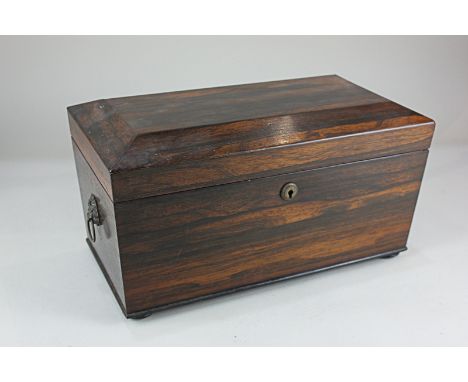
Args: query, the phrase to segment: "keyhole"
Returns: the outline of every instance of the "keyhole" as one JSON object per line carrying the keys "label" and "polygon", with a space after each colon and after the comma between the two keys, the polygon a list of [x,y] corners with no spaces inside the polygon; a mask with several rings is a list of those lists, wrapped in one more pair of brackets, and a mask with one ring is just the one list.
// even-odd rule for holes
{"label": "keyhole", "polygon": [[283,200],[290,200],[294,199],[297,195],[298,191],[298,186],[294,183],[288,183],[283,186],[281,190],[280,195]]}

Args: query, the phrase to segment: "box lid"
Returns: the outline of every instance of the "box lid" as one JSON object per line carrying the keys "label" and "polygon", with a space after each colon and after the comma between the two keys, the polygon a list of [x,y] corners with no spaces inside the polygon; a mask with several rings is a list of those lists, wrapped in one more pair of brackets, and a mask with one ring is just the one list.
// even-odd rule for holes
{"label": "box lid", "polygon": [[72,137],[112,200],[118,202],[284,173],[425,149],[430,146],[434,125],[431,119],[358,86],[336,75],[147,95],[99,100],[69,107],[68,111]]}

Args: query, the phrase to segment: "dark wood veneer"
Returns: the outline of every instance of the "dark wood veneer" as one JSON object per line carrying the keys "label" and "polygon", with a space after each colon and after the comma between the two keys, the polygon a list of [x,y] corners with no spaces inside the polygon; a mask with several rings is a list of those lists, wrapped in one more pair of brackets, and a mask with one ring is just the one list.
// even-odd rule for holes
{"label": "dark wood veneer", "polygon": [[338,137],[317,141],[280,146],[268,150],[261,149],[203,160],[188,160],[177,165],[167,167],[163,166],[159,167],[139,169],[129,172],[119,172],[111,175],[114,185],[113,195],[115,201],[123,201],[152,196],[156,194],[164,194],[204,187],[216,184],[221,184],[291,172],[373,158],[425,149],[430,145],[434,128],[432,124],[424,124],[411,127],[399,128],[386,130],[377,134],[369,133],[364,133],[346,137]]}
{"label": "dark wood veneer", "polygon": [[[234,288],[247,284],[254,284],[300,272],[313,270],[405,247],[427,154],[423,151],[382,159],[378,159],[244,182],[116,204],[116,214],[128,312],[133,312]],[[299,187],[299,195],[288,203],[280,198],[279,192],[283,184],[294,181]]]}
{"label": "dark wood veneer", "polygon": [[[392,256],[405,249],[435,124],[431,119],[375,94],[337,76],[310,78],[101,100],[70,107],[68,111],[85,220],[89,196],[95,195],[104,224],[96,227],[97,241],[88,243],[127,317],[142,316],[157,310],[372,258]],[[292,182],[298,186],[298,193],[293,200],[283,200],[279,194],[283,186]]]}
{"label": "dark wood veneer", "polygon": [[101,182],[113,201],[117,202],[275,174],[424,149],[429,147],[435,123],[430,119],[373,93],[337,76],[323,76],[310,78],[130,97],[100,100],[68,108],[72,134],[78,147],[87,157]]}
{"label": "dark wood veneer", "polygon": [[115,212],[114,205],[103,187],[100,183],[76,145],[73,142],[73,149],[80,187],[80,192],[83,208],[85,227],[86,227],[87,216],[86,216],[88,200],[91,194],[95,195],[98,202],[100,215],[102,216],[103,225],[95,227],[99,239],[93,244],[94,248],[99,255],[99,260],[103,269],[106,269],[106,276],[109,283],[120,303],[125,305],[124,287],[122,277],[122,271],[120,261]]}

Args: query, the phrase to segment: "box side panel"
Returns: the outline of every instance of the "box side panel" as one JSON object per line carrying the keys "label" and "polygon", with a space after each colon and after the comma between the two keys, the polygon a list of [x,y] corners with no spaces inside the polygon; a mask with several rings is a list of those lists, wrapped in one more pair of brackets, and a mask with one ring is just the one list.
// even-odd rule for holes
{"label": "box side panel", "polygon": [[[137,312],[271,280],[335,265],[383,253],[401,250],[405,247],[427,156],[427,150],[411,153],[277,176],[126,202],[115,204],[128,313]],[[296,183],[299,190],[294,200],[284,201],[280,196],[281,187],[288,182]]]}
{"label": "box side panel", "polygon": [[88,243],[108,281],[122,308],[125,309],[125,302],[117,235],[116,228],[114,206],[108,195],[82,155],[75,143],[73,143],[73,148],[78,176],[82,204],[85,223],[86,227],[87,221],[88,200],[92,194],[96,197],[100,217],[103,224],[99,226],[95,225],[96,237],[95,242],[91,242],[88,237]]}

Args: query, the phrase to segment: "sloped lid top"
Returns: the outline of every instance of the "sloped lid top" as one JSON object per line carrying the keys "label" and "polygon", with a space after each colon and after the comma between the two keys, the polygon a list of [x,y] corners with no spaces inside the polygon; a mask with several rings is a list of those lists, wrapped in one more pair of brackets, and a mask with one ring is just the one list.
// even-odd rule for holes
{"label": "sloped lid top", "polygon": [[[208,159],[286,145],[338,137],[431,122],[430,119],[356,85],[338,76],[326,76],[213,88],[100,100],[74,106],[68,108],[71,123],[77,125],[71,130],[75,140],[89,144],[111,174],[150,167],[157,168],[178,165],[184,162]],[[90,150],[81,150],[86,154]]]}

